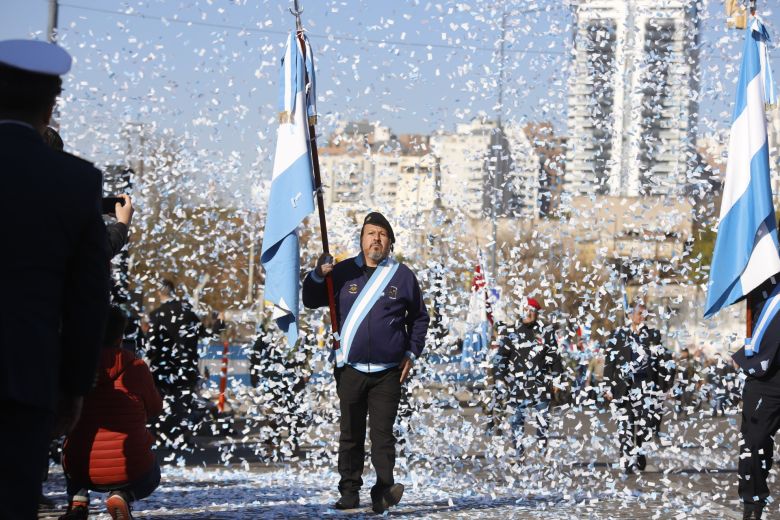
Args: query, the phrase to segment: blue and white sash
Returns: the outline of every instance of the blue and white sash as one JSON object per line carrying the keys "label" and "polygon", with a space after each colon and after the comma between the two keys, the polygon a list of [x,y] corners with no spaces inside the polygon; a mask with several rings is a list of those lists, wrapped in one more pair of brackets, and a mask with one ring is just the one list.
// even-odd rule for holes
{"label": "blue and white sash", "polygon": [[758,353],[762,347],[761,343],[766,332],[778,313],[780,313],[780,282],[774,288],[769,297],[764,304],[753,331],[752,338],[746,338],[745,356],[750,357]]}
{"label": "blue and white sash", "polygon": [[[399,267],[399,263],[389,257],[379,264],[367,283],[360,292],[351,308],[343,325],[340,336],[340,347],[336,352],[336,366],[341,367],[347,362],[351,345],[357,331],[371,309],[380,297]],[[363,260],[360,256],[355,261]]]}

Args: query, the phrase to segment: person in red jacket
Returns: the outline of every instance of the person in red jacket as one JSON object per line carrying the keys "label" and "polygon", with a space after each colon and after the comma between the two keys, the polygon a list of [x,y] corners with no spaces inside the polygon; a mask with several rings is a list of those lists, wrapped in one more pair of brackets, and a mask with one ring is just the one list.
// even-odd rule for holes
{"label": "person in red jacket", "polygon": [[145,426],[149,420],[162,412],[162,400],[155,386],[148,366],[132,352],[120,347],[127,319],[119,308],[111,307],[107,325],[104,346],[101,352],[95,385],[85,398],[80,420],[65,441],[63,449],[63,465],[66,478],[69,501],[68,511],[59,520],[79,520],[88,518],[89,491],[110,492],[105,504],[112,519],[131,519],[129,504],[133,501],[147,497],[158,487],[160,480],[160,468],[152,449],[154,438]]}

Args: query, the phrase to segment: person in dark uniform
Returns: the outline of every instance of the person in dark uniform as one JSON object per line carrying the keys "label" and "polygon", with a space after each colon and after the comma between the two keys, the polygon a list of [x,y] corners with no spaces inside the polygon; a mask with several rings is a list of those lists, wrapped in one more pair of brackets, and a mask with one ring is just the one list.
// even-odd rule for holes
{"label": "person in dark uniform", "polygon": [[402,383],[406,380],[415,360],[423,351],[429,319],[416,276],[408,267],[394,260],[390,255],[395,238],[392,227],[381,213],[372,212],[365,217],[360,235],[361,252],[357,256],[333,265],[332,257],[320,255],[317,267],[306,276],[303,286],[303,303],[308,308],[317,308],[329,305],[324,277],[332,272],[340,334],[340,347],[335,353],[335,376],[340,405],[340,430],[338,463],[340,499],[335,504],[336,509],[352,509],[358,507],[364,462],[366,421],[368,415],[371,440],[371,459],[377,474],[377,481],[371,492],[373,511],[381,513],[401,500],[404,486],[393,481],[396,441],[393,430],[402,393]]}
{"label": "person in dark uniform", "polygon": [[0,196],[0,217],[5,224],[2,241],[8,245],[0,256],[0,285],[5,296],[0,303],[0,399],[5,427],[0,428],[0,496],[4,518],[35,519],[41,489],[41,470],[46,462],[48,444],[53,435],[69,431],[78,419],[84,396],[92,386],[109,306],[109,255],[105,228],[101,216],[101,174],[92,164],[68,154],[54,151],[42,139],[61,88],[60,76],[70,69],[71,57],[57,45],[31,40],[9,40],[0,42],[0,163],[4,164]]}
{"label": "person in dark uniform", "polygon": [[776,354],[780,345],[780,319],[776,316],[772,319],[766,319],[759,330],[759,323],[763,309],[770,301],[774,306],[780,303],[780,279],[777,274],[752,291],[750,301],[753,319],[752,338],[763,337],[759,345],[752,345],[758,352],[747,358],[744,347],[732,356],[746,376],[742,392],[742,418],[740,428],[741,439],[738,466],[738,492],[744,506],[743,519],[761,519],[770,495],[767,480],[773,461],[774,449],[774,437],[780,427],[780,360]]}
{"label": "person in dark uniform", "polygon": [[538,320],[541,305],[535,298],[527,298],[522,319],[503,336],[500,349],[505,360],[504,369],[506,373],[500,374],[501,379],[507,382],[508,392],[508,407],[512,413],[510,421],[515,446],[518,456],[524,452],[524,428],[530,409],[536,426],[536,434],[539,447],[543,449],[547,444],[547,434],[550,418],[549,409],[554,396],[557,392],[555,384],[559,384],[564,369],[553,329],[543,330]]}
{"label": "person in dark uniform", "polygon": [[150,313],[146,354],[158,389],[167,405],[168,412],[161,416],[155,430],[170,448],[184,448],[189,444],[193,425],[188,424],[188,417],[194,410],[197,385],[200,379],[198,345],[199,339],[217,333],[224,326],[219,315],[212,329],[205,327],[190,305],[176,298],[175,285],[171,280],[165,279],[161,282],[157,295],[161,305]]}
{"label": "person in dark uniform", "polygon": [[645,442],[651,441],[655,431],[655,425],[661,421],[655,416],[660,412],[656,401],[663,398],[663,390],[657,385],[662,381],[668,381],[671,376],[666,372],[671,369],[666,362],[667,352],[661,344],[660,331],[646,326],[647,306],[637,299],[631,313],[631,322],[629,326],[617,329],[607,342],[605,356],[604,381],[608,386],[606,397],[616,406],[619,413],[618,424],[618,433],[621,451],[621,460],[623,467],[628,474],[646,468],[646,455],[642,447]]}

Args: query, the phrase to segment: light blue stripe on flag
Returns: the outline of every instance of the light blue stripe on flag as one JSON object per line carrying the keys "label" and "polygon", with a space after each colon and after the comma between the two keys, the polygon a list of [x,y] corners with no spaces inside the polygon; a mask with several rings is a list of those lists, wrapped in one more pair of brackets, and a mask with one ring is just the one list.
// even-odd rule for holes
{"label": "light blue stripe on flag", "polygon": [[773,106],[777,105],[776,86],[773,79],[771,68],[768,64],[770,61],[768,50],[768,44],[770,40],[769,35],[764,25],[757,17],[754,21],[754,30],[757,34],[759,49],[759,57],[761,64],[765,94],[766,105]]}
{"label": "light blue stripe on flag", "polygon": [[[281,330],[286,332],[289,344],[294,344],[297,339],[297,319],[299,311],[300,261],[297,229],[305,217],[313,211],[313,174],[308,127],[308,104],[306,99],[305,64],[298,38],[291,32],[281,65],[281,78],[279,106],[282,117],[278,130],[272,182],[269,197],[261,257],[261,261],[266,271],[265,290],[265,299],[273,304],[273,316]],[[313,73],[308,79],[313,82]]]}
{"label": "light blue stripe on flag", "polygon": [[768,61],[762,59],[760,43],[766,39],[766,30],[758,19],[754,19],[746,31],[744,48],[729,143],[729,155],[717,237],[710,272],[705,317],[709,317],[722,308],[738,301],[770,277],[780,271],[777,230],[771,192],[766,124],[764,106],[773,89],[766,89],[766,78],[771,77]]}

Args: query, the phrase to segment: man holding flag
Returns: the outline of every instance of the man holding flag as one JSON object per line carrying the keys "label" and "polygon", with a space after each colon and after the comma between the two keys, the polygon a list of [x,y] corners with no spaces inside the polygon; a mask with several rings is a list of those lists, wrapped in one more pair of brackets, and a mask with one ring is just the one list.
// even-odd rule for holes
{"label": "man holding flag", "polygon": [[[743,406],[741,430],[742,440],[739,464],[739,494],[744,502],[744,519],[760,519],[769,495],[767,478],[772,462],[774,436],[780,426],[780,361],[776,355],[780,337],[780,321],[776,318],[780,305],[780,288],[776,285],[774,276],[780,271],[777,230],[770,180],[765,104],[776,104],[776,99],[767,50],[768,34],[760,20],[753,12],[746,34],[729,143],[729,154],[718,231],[711,269],[705,317],[709,317],[722,308],[748,297],[748,337],[743,348],[733,356],[747,376],[743,391]],[[755,325],[751,322],[754,315],[758,315]]]}
{"label": "man holding flag", "polygon": [[395,446],[394,425],[402,392],[402,386],[415,360],[423,351],[429,320],[419,284],[413,272],[390,256],[395,240],[393,229],[385,217],[376,211],[365,217],[360,233],[361,253],[334,266],[331,256],[322,254],[315,270],[308,273],[303,286],[303,302],[308,309],[328,306],[325,276],[332,276],[336,298],[336,308],[340,332],[339,347],[335,352],[335,376],[340,404],[340,431],[338,461],[340,499],[334,504],[337,509],[353,509],[359,507],[359,491],[362,485],[367,415],[369,420],[371,443],[371,459],[377,474],[377,480],[371,491],[373,510],[380,514],[400,501],[405,487],[394,482]]}

